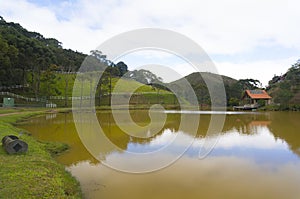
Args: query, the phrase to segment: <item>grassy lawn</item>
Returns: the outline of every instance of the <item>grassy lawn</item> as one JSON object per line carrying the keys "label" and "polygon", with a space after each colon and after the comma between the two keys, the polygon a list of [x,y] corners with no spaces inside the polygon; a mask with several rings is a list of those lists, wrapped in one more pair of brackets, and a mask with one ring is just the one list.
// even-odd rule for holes
{"label": "grassy lawn", "polygon": [[25,110],[23,109],[19,109],[5,108],[0,108],[0,114],[5,114],[17,112],[21,112]]}
{"label": "grassy lawn", "polygon": [[[138,92],[156,92],[156,90],[150,86],[141,83],[131,79],[120,78],[112,77],[112,89],[114,88],[117,83],[118,85],[118,91],[115,92],[132,92],[132,88],[139,87],[137,91]],[[66,88],[66,78],[69,82],[68,83],[69,85],[67,91],[67,96],[72,96],[73,88],[74,83],[76,76],[75,74],[56,74],[56,79],[55,86],[53,87],[57,88],[60,93],[61,96],[65,96]],[[83,81],[84,86],[83,87],[83,95],[89,96],[90,94],[90,83],[88,80],[84,80],[86,81]],[[159,92],[166,93],[170,93],[167,91],[162,90]],[[107,85],[102,87],[105,87],[108,91],[108,82]],[[43,83],[41,83],[41,86],[43,86]],[[77,95],[80,96],[79,92]],[[95,84],[93,81],[93,85]]]}
{"label": "grassy lawn", "polygon": [[81,198],[82,196],[79,184],[64,168],[64,166],[56,162],[52,157],[52,156],[68,148],[66,145],[57,143],[40,143],[20,129],[16,128],[11,124],[22,118],[31,116],[38,113],[30,111],[25,111],[20,114],[0,117],[0,136],[1,140],[5,135],[15,135],[24,141],[28,143],[29,147],[26,154],[8,155],[1,145],[0,150],[0,198]]}

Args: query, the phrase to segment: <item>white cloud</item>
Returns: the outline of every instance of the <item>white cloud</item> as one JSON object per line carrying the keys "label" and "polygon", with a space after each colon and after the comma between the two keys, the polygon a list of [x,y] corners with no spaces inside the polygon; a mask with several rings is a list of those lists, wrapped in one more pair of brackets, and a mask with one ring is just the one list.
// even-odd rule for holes
{"label": "white cloud", "polygon": [[225,75],[233,78],[240,79],[244,79],[251,78],[260,80],[263,86],[264,86],[268,85],[268,81],[272,79],[275,74],[280,75],[287,71],[291,66],[291,63],[295,63],[298,58],[296,57],[291,57],[286,59],[274,60],[256,61],[244,63],[222,62],[216,62],[215,64],[219,72],[219,74]]}
{"label": "white cloud", "polygon": [[288,145],[284,140],[278,139],[276,140],[273,135],[269,130],[267,127],[259,127],[259,133],[257,134],[247,135],[243,135],[239,133],[234,131],[230,132],[228,132],[222,136],[221,137],[216,146],[216,148],[222,148],[227,149],[237,147],[251,148],[262,149],[288,149]]}
{"label": "white cloud", "polygon": [[[208,139],[218,139],[215,149],[229,149],[238,147],[239,148],[243,148],[264,149],[279,149],[283,150],[288,149],[288,144],[283,140],[279,139],[275,139],[274,137],[267,127],[259,127],[259,133],[250,135],[239,134],[241,133],[234,131],[227,132],[221,135],[217,138],[205,138]],[[205,140],[201,139],[200,140],[196,140],[193,145],[193,147],[202,147]]]}
{"label": "white cloud", "polygon": [[119,58],[116,62],[120,61],[124,61],[128,65],[130,70],[136,70],[143,69],[151,71],[159,77],[163,78],[163,82],[170,82],[182,78],[187,75],[193,72],[198,71],[180,57],[177,56],[171,53],[159,50],[145,50],[141,50],[135,51],[125,55]]}
{"label": "white cloud", "polygon": [[[298,0],[283,1],[263,0],[247,0],[243,1],[237,0],[199,0],[166,0],[162,1],[156,0],[151,1],[131,0],[92,0],[62,1],[47,7],[31,3],[25,0],[8,1],[0,0],[0,14],[8,21],[17,22],[29,30],[36,31],[47,37],[53,37],[63,42],[64,48],[69,48],[87,53],[109,38],[120,33],[134,29],[147,27],[164,28],[179,32],[189,37],[203,47],[208,54],[234,55],[246,53],[260,46],[276,46],[294,49],[300,52],[300,42],[299,31],[300,14],[298,10],[300,4]],[[231,61],[219,63],[222,67],[221,71],[232,71],[233,77],[240,78],[252,75],[266,83],[265,72],[278,74],[283,72],[296,60],[292,58],[293,62],[273,62],[268,60],[246,64],[238,65]],[[290,61],[291,57],[287,55],[285,59]],[[239,72],[234,76],[235,71]],[[272,69],[276,65],[276,70]]]}
{"label": "white cloud", "polygon": [[[273,135],[267,127],[258,127],[258,133],[254,133],[250,135],[242,134],[234,130],[221,134],[217,137],[212,137],[200,138],[196,139],[189,135],[181,134],[182,138],[176,140],[176,147],[185,147],[187,143],[191,143],[194,140],[192,147],[199,148],[203,147],[207,139],[217,143],[215,146],[216,149],[224,149],[237,148],[235,147],[242,148],[267,149],[281,149],[283,150],[288,149],[288,144],[284,140],[280,139],[275,139]],[[169,144],[174,140],[177,135],[173,133],[167,128],[162,135],[151,141],[150,146],[165,146]]]}

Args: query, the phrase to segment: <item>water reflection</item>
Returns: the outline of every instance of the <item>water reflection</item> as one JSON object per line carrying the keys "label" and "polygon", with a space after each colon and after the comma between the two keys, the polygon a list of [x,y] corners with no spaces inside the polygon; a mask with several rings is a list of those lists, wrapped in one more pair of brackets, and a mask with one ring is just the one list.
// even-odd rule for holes
{"label": "water reflection", "polygon": [[[194,139],[194,133],[187,123],[182,129],[178,127],[182,117],[189,121],[193,121],[193,114],[187,113],[169,112],[164,127],[160,131],[146,139],[134,137],[126,134],[116,125],[110,112],[102,112],[97,114],[99,122],[108,138],[119,147],[117,151],[109,146],[104,149],[97,160],[85,149],[75,130],[71,114],[59,114],[55,117],[41,117],[32,119],[22,126],[31,132],[33,136],[41,140],[65,142],[71,146],[70,150],[57,158],[61,162],[78,178],[82,186],[86,198],[195,198],[298,198],[300,194],[298,186],[300,182],[300,136],[299,132],[300,124],[300,113],[286,112],[239,114],[226,113],[225,123],[217,144],[211,154],[203,160],[198,159],[199,149],[203,144],[211,117],[207,112],[200,115],[199,127],[193,144],[181,159],[169,167],[160,171],[148,174],[133,175],[115,171],[102,165],[101,161],[122,160],[126,160],[126,155],[121,151],[126,150],[132,152],[142,153],[160,149],[173,140],[178,135],[179,128],[182,133],[181,140]],[[131,114],[134,121],[141,126],[146,126],[150,121],[146,111],[133,111]],[[174,151],[179,150],[185,145],[177,141],[173,148]],[[173,151],[161,154],[162,161],[165,157],[173,155]],[[143,133],[149,133],[150,129],[146,129]],[[217,139],[214,137],[206,137],[206,139]],[[87,139],[97,139],[89,137],[87,132]],[[96,142],[103,144],[100,139]],[[88,124],[90,121],[81,121]]]}

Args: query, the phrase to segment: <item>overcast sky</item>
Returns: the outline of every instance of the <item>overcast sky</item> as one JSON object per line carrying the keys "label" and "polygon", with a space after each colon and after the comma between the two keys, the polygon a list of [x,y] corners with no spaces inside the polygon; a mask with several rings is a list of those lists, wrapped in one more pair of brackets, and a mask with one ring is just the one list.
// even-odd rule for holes
{"label": "overcast sky", "polygon": [[[67,1],[61,0],[0,0],[0,14],[5,20],[19,23],[28,30],[38,32],[47,37],[55,38],[63,43],[63,47],[87,53],[108,39],[123,32],[139,28],[162,28],[178,32],[197,42],[208,54],[215,64],[220,74],[226,75],[237,79],[248,78],[259,79],[265,86],[275,73],[279,75],[283,73],[300,58],[300,0],[150,0],[71,0]],[[184,75],[192,71],[183,68],[183,64],[179,62],[173,66]],[[124,58],[132,70],[141,62],[135,63],[132,58]]]}

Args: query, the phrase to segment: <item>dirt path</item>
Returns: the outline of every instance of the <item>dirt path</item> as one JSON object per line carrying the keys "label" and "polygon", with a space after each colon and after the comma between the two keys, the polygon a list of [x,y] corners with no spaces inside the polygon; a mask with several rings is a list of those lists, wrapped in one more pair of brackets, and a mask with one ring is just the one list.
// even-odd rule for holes
{"label": "dirt path", "polygon": [[21,114],[26,112],[13,112],[11,113],[6,113],[0,114],[0,117],[12,115]]}
{"label": "dirt path", "polygon": [[46,109],[44,110],[28,110],[13,112],[4,113],[0,113],[0,117],[9,116],[11,115],[24,114],[29,112],[34,113],[58,113],[60,109]]}

